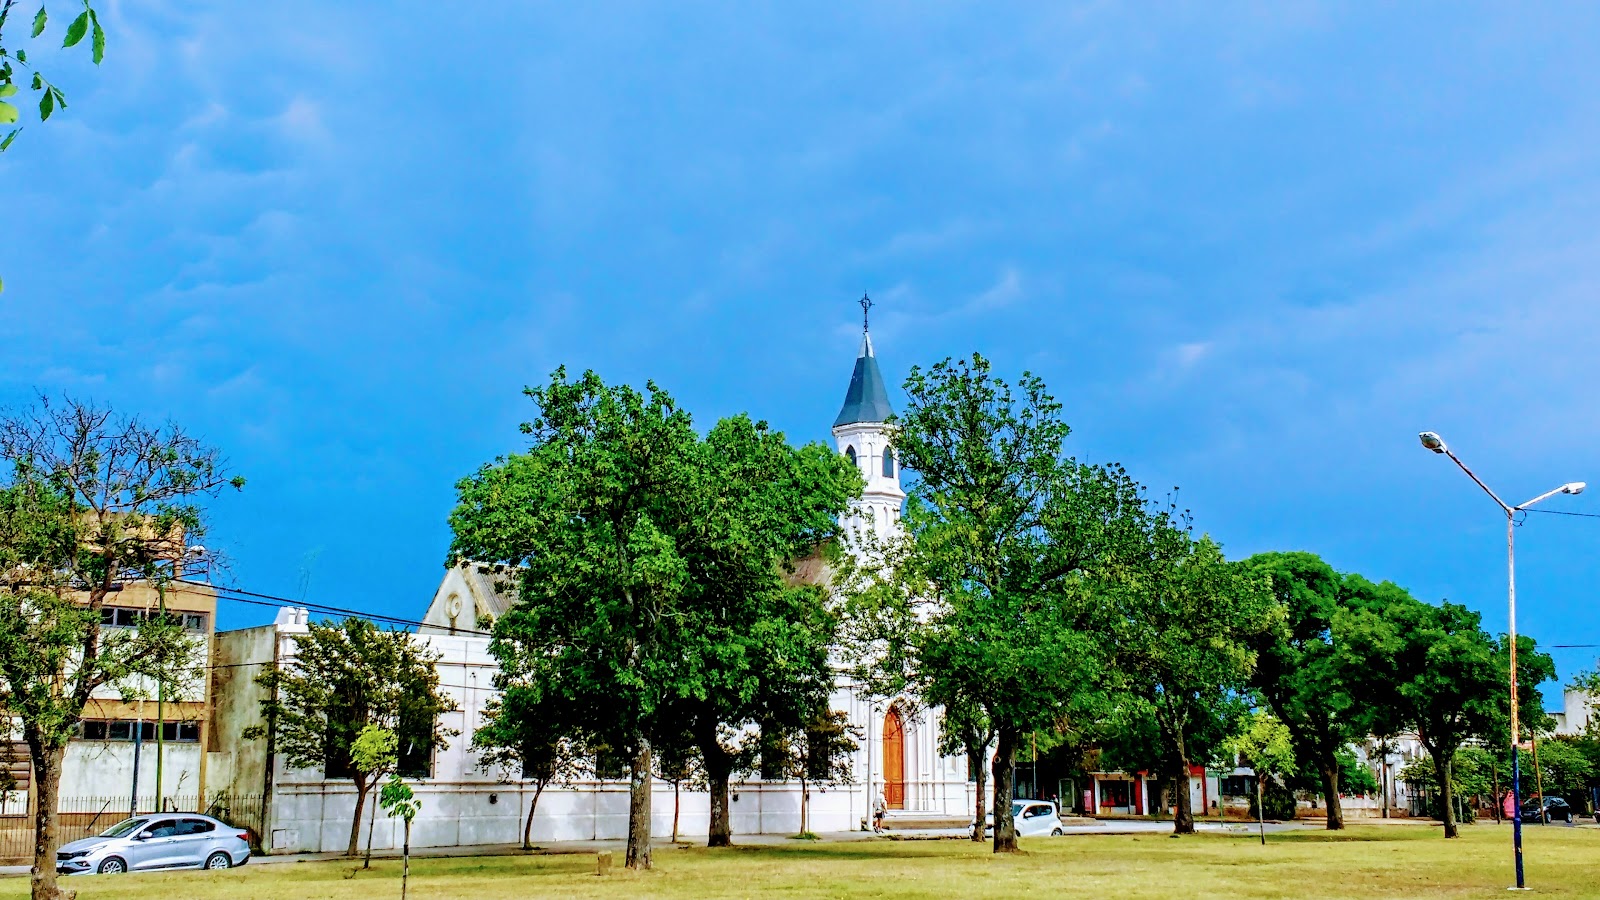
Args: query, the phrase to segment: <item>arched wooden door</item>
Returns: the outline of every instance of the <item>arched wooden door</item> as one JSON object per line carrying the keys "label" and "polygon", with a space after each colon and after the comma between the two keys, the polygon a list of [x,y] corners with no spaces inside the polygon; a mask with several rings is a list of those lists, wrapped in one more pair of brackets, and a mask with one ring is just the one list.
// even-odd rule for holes
{"label": "arched wooden door", "polygon": [[891,708],[886,715],[883,730],[883,747],[884,797],[887,808],[897,810],[904,809],[905,790],[904,779],[905,760],[903,723],[897,708]]}

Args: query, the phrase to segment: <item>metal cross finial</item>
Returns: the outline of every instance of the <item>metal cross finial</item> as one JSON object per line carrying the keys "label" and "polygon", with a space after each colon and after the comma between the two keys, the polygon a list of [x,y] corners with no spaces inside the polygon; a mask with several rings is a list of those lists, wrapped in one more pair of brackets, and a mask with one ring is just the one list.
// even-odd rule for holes
{"label": "metal cross finial", "polygon": [[863,332],[868,331],[868,318],[870,309],[874,304],[865,293],[859,302],[863,310]]}

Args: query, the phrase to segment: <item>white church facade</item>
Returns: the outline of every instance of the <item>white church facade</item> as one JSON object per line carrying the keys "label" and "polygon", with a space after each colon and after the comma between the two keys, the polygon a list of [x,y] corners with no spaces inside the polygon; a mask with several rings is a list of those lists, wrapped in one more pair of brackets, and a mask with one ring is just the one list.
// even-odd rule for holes
{"label": "white church facade", "polygon": [[[415,784],[422,806],[412,834],[412,846],[436,847],[518,843],[534,791],[517,773],[484,770],[469,743],[494,692],[495,665],[479,623],[494,620],[513,603],[510,588],[485,567],[464,564],[448,571],[423,616],[418,638],[439,654],[440,684],[458,706],[441,724],[458,733],[432,760],[432,772]],[[829,705],[847,714],[858,735],[851,783],[812,789],[810,820],[814,832],[847,831],[868,827],[875,800],[881,796],[895,818],[956,824],[969,821],[976,800],[964,757],[939,754],[939,712],[903,700],[868,697],[841,675]],[[267,852],[336,851],[346,847],[356,797],[349,779],[327,779],[319,769],[289,769],[259,741],[242,741],[237,733],[255,720],[261,698],[252,680],[242,677],[219,687],[216,717],[218,785],[226,784],[235,795],[265,794],[260,841]],[[852,459],[865,477],[865,489],[852,514],[855,523],[886,533],[898,528],[904,493],[885,422],[892,410],[869,334],[864,334],[846,398],[831,431],[840,453]],[[628,782],[623,772],[616,778],[587,777],[544,790],[532,826],[533,842],[623,838],[628,828]],[[738,834],[794,834],[800,827],[799,783],[751,778],[731,784],[731,825]],[[306,629],[304,612],[284,610],[275,624],[218,635],[218,662],[243,672],[272,661],[282,664],[293,659],[295,637]],[[652,833],[659,839],[704,840],[709,830],[709,795],[654,780]],[[372,836],[375,848],[399,846],[398,825],[379,816]]]}

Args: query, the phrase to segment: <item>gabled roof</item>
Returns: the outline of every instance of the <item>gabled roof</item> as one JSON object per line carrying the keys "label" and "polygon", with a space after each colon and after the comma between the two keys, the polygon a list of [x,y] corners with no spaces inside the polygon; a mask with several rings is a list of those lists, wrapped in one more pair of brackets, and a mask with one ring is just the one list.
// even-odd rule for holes
{"label": "gabled roof", "polygon": [[843,406],[833,427],[859,423],[874,423],[885,422],[892,413],[884,379],[876,361],[869,335],[864,333],[860,351]]}

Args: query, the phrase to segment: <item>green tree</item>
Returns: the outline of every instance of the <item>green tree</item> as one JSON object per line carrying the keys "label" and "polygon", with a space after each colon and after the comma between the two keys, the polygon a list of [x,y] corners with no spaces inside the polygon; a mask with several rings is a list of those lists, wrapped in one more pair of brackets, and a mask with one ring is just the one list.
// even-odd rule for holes
{"label": "green tree", "polygon": [[799,781],[801,787],[800,838],[816,837],[811,831],[809,815],[810,789],[814,786],[827,786],[852,783],[853,775],[851,760],[858,748],[859,732],[849,724],[847,713],[830,710],[824,706],[818,708],[784,741],[777,743],[786,750],[778,768],[784,777]]}
{"label": "green tree", "polygon": [[864,566],[847,574],[857,675],[883,693],[904,688],[934,706],[981,709],[994,731],[994,851],[1018,851],[1011,806],[1016,756],[1022,736],[1067,718],[1097,686],[1101,641],[1090,633],[1093,594],[1088,581],[1116,552],[1123,522],[1142,503],[1137,486],[1119,468],[1086,465],[1063,455],[1069,429],[1041,380],[1025,372],[1014,387],[991,373],[989,362],[975,354],[971,360],[946,360],[925,371],[915,367],[904,385],[908,398],[905,415],[893,423],[892,445],[904,468],[917,473],[903,519],[903,536],[864,536]]}
{"label": "green tree", "polygon": [[206,534],[205,503],[231,484],[242,488],[243,480],[230,477],[218,452],[173,426],[152,427],[104,408],[68,400],[58,404],[42,396],[33,406],[0,414],[0,703],[18,721],[33,766],[36,803],[32,896],[37,900],[55,900],[62,895],[56,885],[57,811],[63,754],[91,697],[108,686],[128,695],[185,680],[195,664],[193,644],[173,618],[146,617],[136,629],[102,628],[102,608],[108,594],[131,581],[161,582],[188,558],[187,548]]}
{"label": "green tree", "polygon": [[270,736],[291,766],[322,769],[327,778],[348,777],[356,789],[356,800],[346,855],[353,858],[359,854],[360,820],[371,788],[378,784],[382,769],[364,766],[351,753],[357,739],[368,725],[376,725],[398,735],[398,768],[404,775],[408,760],[430,760],[435,749],[445,747],[454,732],[440,725],[440,715],[456,708],[454,701],[439,691],[438,656],[405,631],[381,630],[368,620],[352,617],[336,623],[311,623],[304,634],[296,635],[293,657],[259,675],[257,680],[269,693],[262,705],[263,723],[244,730],[247,740]]}
{"label": "green tree", "polygon": [[586,728],[600,743],[626,753],[630,761],[630,805],[626,866],[637,869],[650,868],[650,823],[653,739],[673,701],[696,690],[699,674],[682,663],[690,588],[689,570],[674,538],[683,526],[696,441],[689,415],[652,382],[645,392],[607,385],[592,371],[573,381],[559,368],[546,386],[525,390],[537,407],[538,418],[522,427],[532,442],[527,452],[499,459],[458,484],[459,503],[452,515],[452,559],[512,564],[521,570],[519,602],[496,622],[490,648],[508,682],[536,686],[542,694],[587,712]]}
{"label": "green tree", "polygon": [[679,827],[681,808],[681,791],[684,787],[704,789],[708,787],[702,762],[691,737],[686,736],[678,740],[664,743],[656,757],[657,775],[673,786],[673,820],[671,842],[675,844],[679,841]]}
{"label": "green tree", "polygon": [[402,889],[401,900],[405,900],[409,874],[409,850],[410,836],[413,822],[420,809],[420,800],[416,798],[413,790],[398,773],[392,773],[380,790],[379,803],[390,817],[398,816],[403,819],[402,874]]}
{"label": "green tree", "polygon": [[1186,834],[1195,831],[1188,784],[1191,765],[1204,761],[1217,749],[1229,710],[1253,673],[1256,657],[1252,645],[1258,636],[1278,625],[1277,612],[1265,579],[1241,564],[1228,562],[1210,538],[1193,539],[1187,516],[1170,506],[1148,509],[1143,519],[1142,552],[1118,569],[1118,577],[1103,593],[1112,605],[1110,644],[1114,647],[1112,668],[1114,683],[1146,705],[1159,729],[1167,769],[1174,786],[1174,834]]}
{"label": "green tree", "polygon": [[676,655],[694,676],[682,683],[668,719],[685,724],[706,774],[712,802],[708,846],[731,844],[730,775],[750,757],[743,737],[757,724],[766,730],[790,731],[806,727],[812,712],[824,704],[835,680],[828,653],[838,637],[838,623],[823,585],[794,583],[792,562],[813,553],[824,563],[838,559],[839,522],[863,484],[858,470],[834,450],[818,443],[794,448],[783,435],[742,415],[721,420],[692,450],[692,463],[685,476],[681,526],[674,529],[676,551],[685,564],[688,582]]}
{"label": "green tree", "polygon": [[1417,789],[1425,790],[1434,806],[1442,812],[1446,805],[1454,816],[1462,807],[1462,798],[1494,794],[1497,763],[1496,754],[1481,746],[1469,744],[1456,749],[1449,766],[1450,789],[1447,796],[1441,789],[1438,770],[1431,757],[1413,759],[1401,768],[1397,778]]}
{"label": "green tree", "polygon": [[975,807],[971,840],[980,843],[984,841],[985,821],[985,808],[987,801],[987,764],[989,751],[993,747],[995,738],[994,729],[982,707],[977,704],[956,702],[945,705],[940,723],[939,752],[945,755],[963,755],[975,781]]}
{"label": "green tree", "polygon": [[[1454,805],[1455,782],[1449,772],[1457,750],[1472,738],[1484,738],[1501,745],[1509,717],[1508,654],[1505,641],[1497,641],[1481,628],[1479,613],[1447,601],[1436,607],[1418,600],[1392,583],[1374,584],[1356,576],[1346,576],[1347,603],[1334,618],[1339,657],[1347,683],[1358,684],[1364,697],[1383,698],[1370,713],[1388,720],[1394,734],[1396,721],[1414,729],[1435,766],[1446,839],[1458,836]],[[1555,674],[1549,655],[1537,652],[1530,638],[1519,642],[1519,711],[1531,725],[1544,719],[1538,685]]]}
{"label": "green tree", "polygon": [[[1598,774],[1594,766],[1593,748],[1585,746],[1584,738],[1568,736],[1540,739],[1537,744],[1538,776],[1542,781],[1543,795],[1564,797],[1575,810],[1586,809],[1590,785]],[[1524,792],[1530,796],[1536,792]]]}
{"label": "green tree", "polygon": [[[397,762],[398,738],[392,730],[381,726],[369,724],[362,728],[351,745],[350,754],[352,768],[368,772],[374,781],[382,780],[392,773]],[[375,805],[369,821],[366,849],[362,869],[370,869],[376,809]]]}
{"label": "green tree", "polygon": [[1247,566],[1268,578],[1283,620],[1283,627],[1263,632],[1256,642],[1257,664],[1252,686],[1267,700],[1277,718],[1290,730],[1303,769],[1318,777],[1327,809],[1327,829],[1343,829],[1339,753],[1363,735],[1353,714],[1354,700],[1342,679],[1333,645],[1333,619],[1339,603],[1341,578],[1325,561],[1310,552],[1262,553],[1245,560]]}
{"label": "green tree", "polygon": [[582,720],[565,704],[545,698],[536,686],[502,683],[500,696],[486,704],[482,717],[483,724],[473,733],[471,747],[479,756],[479,766],[485,770],[500,769],[504,779],[519,778],[533,783],[535,791],[524,825],[522,840],[523,850],[531,849],[531,830],[538,804],[544,790],[553,783],[566,783],[582,772],[591,755],[584,737]]}
{"label": "green tree", "polygon": [[627,865],[648,868],[652,755],[660,742],[693,740],[706,771],[712,798],[711,845],[729,843],[728,781],[746,750],[735,740],[757,722],[796,726],[833,685],[827,656],[837,625],[820,586],[790,583],[788,563],[815,550],[824,553],[861,481],[853,467],[821,444],[795,448],[765,424],[740,416],[720,421],[703,440],[696,437],[690,417],[653,383],[645,393],[606,385],[592,372],[572,381],[559,369],[546,387],[528,390],[540,415],[524,429],[534,439],[527,452],[499,460],[460,484],[460,503],[452,518],[455,558],[513,564],[522,572],[520,603],[497,622],[492,649],[508,682],[529,684],[591,716],[585,726],[601,743],[628,750],[632,791]]}
{"label": "green tree", "polygon": [[1224,743],[1225,749],[1236,756],[1253,771],[1256,784],[1256,803],[1260,827],[1261,844],[1265,845],[1265,787],[1270,779],[1292,777],[1297,770],[1292,737],[1289,729],[1271,713],[1257,711],[1246,717],[1241,731]]}

